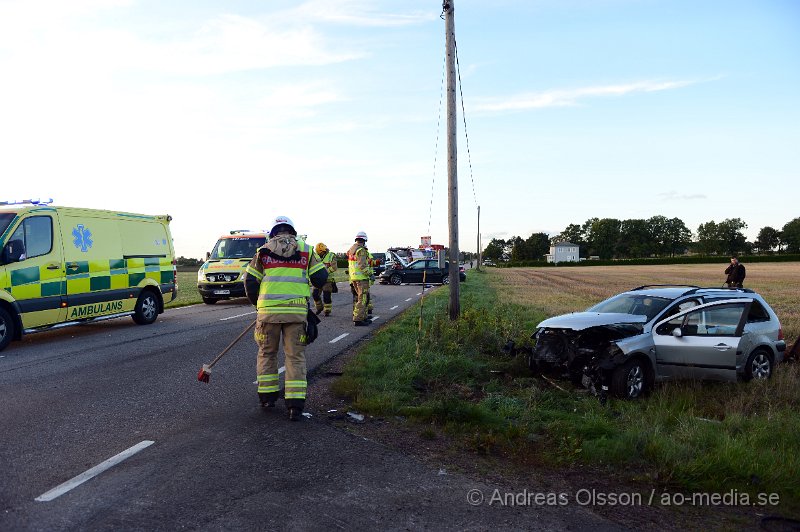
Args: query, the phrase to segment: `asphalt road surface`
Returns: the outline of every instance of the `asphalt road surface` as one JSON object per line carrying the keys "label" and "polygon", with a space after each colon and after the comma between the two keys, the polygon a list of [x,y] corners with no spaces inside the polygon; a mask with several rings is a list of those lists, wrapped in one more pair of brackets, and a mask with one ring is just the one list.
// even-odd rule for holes
{"label": "asphalt road surface", "polygon": [[[257,400],[255,380],[255,344],[250,333],[215,366],[208,384],[197,382],[197,371],[219,353],[256,317],[253,309],[244,299],[168,310],[151,326],[136,326],[129,317],[30,335],[0,353],[0,424],[0,530],[177,530],[438,529],[616,528],[581,506],[565,506],[488,504],[497,487],[431,468],[406,455],[310,418],[296,424],[288,421],[281,401],[275,409],[261,409]],[[323,319],[318,340],[307,349],[308,368],[314,369],[414,303],[420,297],[421,285],[374,286],[376,323],[369,327],[353,327],[350,291],[335,293],[333,316]]]}

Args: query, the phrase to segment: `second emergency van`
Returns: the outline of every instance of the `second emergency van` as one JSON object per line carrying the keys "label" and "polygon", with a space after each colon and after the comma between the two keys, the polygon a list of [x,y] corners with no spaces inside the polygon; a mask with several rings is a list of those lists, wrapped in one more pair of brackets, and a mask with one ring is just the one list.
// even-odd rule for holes
{"label": "second emergency van", "polygon": [[171,217],[56,206],[29,201],[0,203],[0,351],[12,340],[21,338],[23,334],[70,324],[130,315],[137,324],[151,324],[163,311],[165,302],[172,301],[177,295],[177,280],[172,239],[169,228]]}
{"label": "second emergency van", "polygon": [[213,304],[220,300],[241,297],[245,297],[244,287],[242,277],[248,264],[255,255],[258,249],[265,244],[268,237],[268,232],[254,232],[242,230],[235,230],[219,238],[212,251],[207,254],[207,260],[198,271],[197,287],[204,303]]}

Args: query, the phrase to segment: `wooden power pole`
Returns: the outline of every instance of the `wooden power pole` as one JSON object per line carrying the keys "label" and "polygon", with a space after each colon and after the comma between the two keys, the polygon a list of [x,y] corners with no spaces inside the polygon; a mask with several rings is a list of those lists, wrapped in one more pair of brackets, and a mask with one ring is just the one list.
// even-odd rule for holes
{"label": "wooden power pole", "polygon": [[454,0],[444,0],[443,7],[446,17],[446,53],[447,75],[447,117],[448,139],[448,200],[449,228],[449,283],[450,287],[449,310],[450,320],[457,320],[460,315],[460,296],[459,263],[460,256],[458,236],[458,203],[456,129],[457,123],[456,92],[456,47],[454,25]]}

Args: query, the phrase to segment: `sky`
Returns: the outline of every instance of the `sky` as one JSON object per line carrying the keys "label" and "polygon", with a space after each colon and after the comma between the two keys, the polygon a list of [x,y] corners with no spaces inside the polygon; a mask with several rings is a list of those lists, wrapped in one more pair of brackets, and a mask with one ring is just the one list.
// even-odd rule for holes
{"label": "sky", "polygon": [[[214,1],[198,0],[0,0],[0,200],[49,197],[58,205],[169,215],[177,255],[200,258],[230,229],[264,229],[276,215],[288,215],[310,243],[324,242],[334,251],[346,251],[358,231],[367,231],[370,250],[419,244],[422,235],[446,246],[449,240],[446,155],[445,32],[441,1],[401,0]],[[627,219],[660,215],[681,218],[693,232],[702,223],[739,217],[749,225],[744,233],[752,241],[763,226],[780,227],[800,215],[800,2],[792,0],[454,0],[460,78],[458,126],[458,232],[461,251],[476,251],[479,205],[481,241],[542,232],[553,235],[593,217]]]}

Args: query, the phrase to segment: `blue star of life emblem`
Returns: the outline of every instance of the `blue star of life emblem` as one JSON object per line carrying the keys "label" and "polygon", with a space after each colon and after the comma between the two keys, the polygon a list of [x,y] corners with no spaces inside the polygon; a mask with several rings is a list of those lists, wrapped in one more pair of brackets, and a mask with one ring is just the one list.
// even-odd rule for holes
{"label": "blue star of life emblem", "polygon": [[82,224],[80,224],[72,230],[72,235],[74,238],[73,242],[75,247],[80,249],[84,253],[88,251],[88,249],[92,247],[93,243],[91,231]]}

